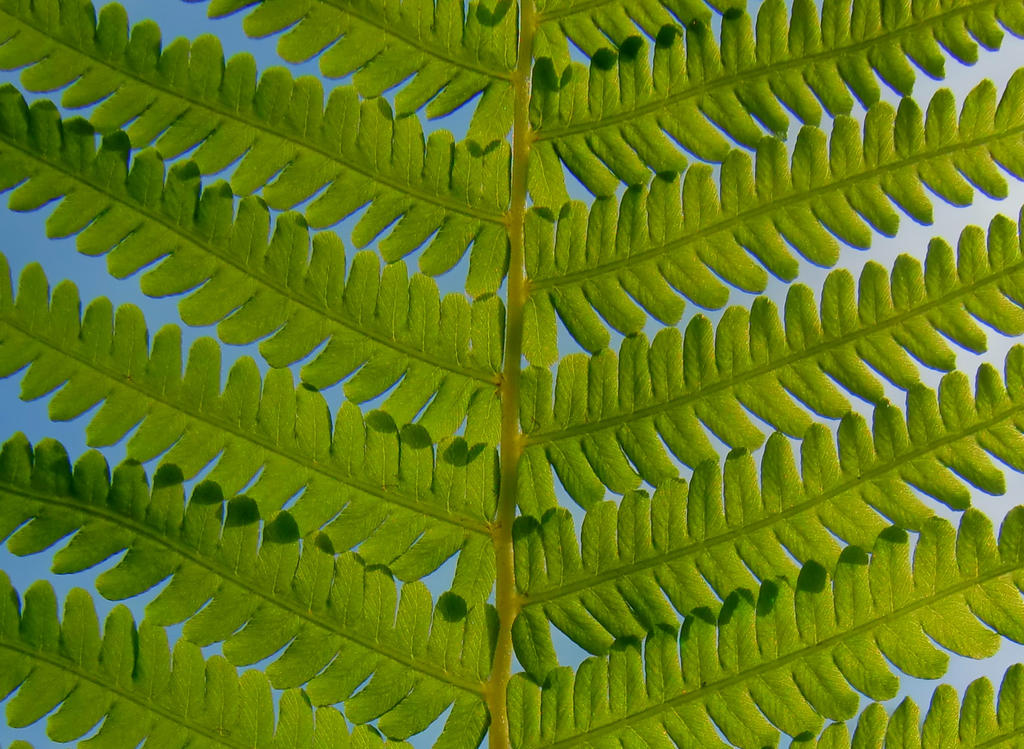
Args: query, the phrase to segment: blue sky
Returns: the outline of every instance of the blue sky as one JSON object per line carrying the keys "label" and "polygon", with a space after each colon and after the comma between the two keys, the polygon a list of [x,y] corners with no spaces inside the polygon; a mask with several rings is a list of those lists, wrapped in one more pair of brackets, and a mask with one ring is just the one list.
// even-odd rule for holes
{"label": "blue sky", "polygon": [[[142,296],[135,281],[117,282],[107,274],[103,259],[85,257],[75,252],[74,240],[46,240],[43,225],[47,210],[23,215],[0,209],[0,249],[10,262],[15,278],[27,262],[41,262],[52,284],[65,277],[77,282],[84,300],[106,295],[116,304],[132,303],[144,308],[151,332],[165,323],[177,322],[176,299],[153,300]],[[942,235],[954,241],[963,225],[974,223],[985,226],[995,213],[1002,212],[1016,220],[1024,197],[1022,185],[1015,183],[1007,201],[991,201],[977,195],[975,207],[965,210],[945,210],[937,203],[935,226],[921,227],[904,218],[900,233],[890,241],[878,238],[871,252],[845,250],[840,261],[856,273],[869,257],[888,265],[900,251],[921,256],[931,236]],[[255,41],[244,38],[238,16],[214,22],[206,20],[204,3],[125,1],[133,22],[149,16],[158,20],[166,38],[217,33],[228,55],[245,49],[255,54],[261,68],[281,63],[274,51],[274,40]],[[25,403],[18,400],[18,377],[0,381],[0,440],[20,429],[33,442],[51,436],[64,443],[73,459],[87,450],[82,433],[87,416],[68,423],[52,423],[47,417],[46,400]],[[1000,91],[1013,69],[1009,61],[1024,59],[1024,43],[1008,37],[1000,57],[983,53],[981,62],[970,69],[948,62],[949,77],[942,85],[920,77],[917,98],[923,103],[939,85],[950,86],[961,94],[984,78],[992,78]],[[61,598],[72,585],[89,589],[97,571],[64,577],[50,575],[48,554],[19,560],[0,548],[0,564],[21,591],[37,578],[51,579]],[[998,658],[978,663],[955,657],[946,680],[960,688],[978,675],[988,674],[997,682],[1008,664],[1024,658],[1024,648],[1006,646]],[[998,522],[1007,509],[1018,503],[1024,483],[1019,476],[1009,475],[1007,496],[993,499],[976,494],[975,502]],[[1012,342],[991,332],[989,353],[978,357],[958,353],[961,368],[971,374],[981,361],[992,361],[1000,370],[1005,352]],[[49,746],[41,722],[28,729],[17,731],[0,726],[0,745],[19,737],[30,740],[38,746]],[[933,684],[905,679],[905,689],[925,705]],[[813,286],[823,278],[822,270],[806,264],[800,280]],[[103,450],[112,465],[124,458],[122,444]],[[256,353],[249,347],[236,347],[225,354],[225,369],[233,356]],[[451,291],[462,287],[456,273],[442,280],[442,285]],[[579,654],[567,644],[561,654],[566,662],[572,662]],[[444,124],[456,131],[464,126],[464,119],[457,115]],[[211,330],[185,331],[186,344],[199,335],[213,335]],[[96,596],[96,606],[102,618],[112,605]],[[140,618],[145,596],[129,603]],[[779,281],[769,290],[781,300],[785,286]],[[414,740],[415,746],[429,746],[429,733]],[[305,64],[297,72],[316,73],[315,64]],[[17,75],[0,73],[0,81],[16,81]],[[743,294],[734,293],[732,302],[744,303]],[[902,394],[894,390],[890,397],[902,403]]]}

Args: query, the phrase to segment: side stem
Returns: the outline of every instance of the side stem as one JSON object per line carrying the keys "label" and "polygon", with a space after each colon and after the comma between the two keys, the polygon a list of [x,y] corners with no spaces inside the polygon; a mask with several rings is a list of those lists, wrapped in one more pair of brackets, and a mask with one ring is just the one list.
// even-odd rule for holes
{"label": "side stem", "polygon": [[496,557],[496,584],[495,601],[499,619],[499,628],[491,674],[485,688],[490,716],[489,749],[507,749],[510,745],[506,691],[511,672],[512,645],[511,626],[522,605],[515,586],[512,541],[512,530],[517,502],[517,469],[524,445],[518,417],[522,349],[523,311],[528,293],[524,262],[524,224],[527,201],[527,165],[534,136],[530,125],[529,114],[533,38],[536,25],[535,0],[520,0],[518,63],[512,78],[514,92],[511,197],[506,223],[510,246],[510,258],[507,282],[506,325],[503,374],[500,389],[502,420],[499,452],[501,464],[501,479],[497,517],[492,534]]}

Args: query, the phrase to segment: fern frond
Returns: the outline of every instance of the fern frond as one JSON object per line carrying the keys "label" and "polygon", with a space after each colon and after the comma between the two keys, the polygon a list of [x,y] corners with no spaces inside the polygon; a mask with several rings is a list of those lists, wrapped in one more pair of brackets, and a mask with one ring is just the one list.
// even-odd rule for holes
{"label": "fern frond", "polygon": [[1024,264],[1018,227],[999,215],[991,222],[987,237],[977,226],[964,229],[956,253],[941,239],[931,241],[924,268],[911,256],[899,256],[889,277],[879,264],[867,263],[857,284],[846,270],[833,271],[823,285],[819,314],[810,287],[791,286],[785,305],[785,326],[770,299],[758,298],[749,310],[734,306],[725,312],[716,331],[708,319],[698,315],[688,324],[684,337],[673,327],[659,331],[650,347],[642,335],[625,339],[617,356],[608,350],[590,358],[577,354],[564,357],[558,368],[552,404],[550,372],[534,366],[525,371],[521,418],[530,460],[540,464],[547,455],[571,493],[584,507],[603,496],[603,485],[619,493],[635,487],[640,478],[655,486],[676,473],[668,452],[691,467],[718,454],[708,438],[708,431],[732,447],[757,448],[764,438],[751,413],[790,436],[801,437],[813,421],[807,410],[838,419],[851,407],[848,393],[876,404],[886,399],[882,378],[906,390],[919,381],[919,365],[950,371],[956,363],[951,342],[973,352],[985,351],[986,337],[979,321],[1009,336],[1024,333]]}
{"label": "fern frond", "polygon": [[945,376],[937,396],[922,385],[910,389],[906,420],[894,406],[877,407],[871,429],[859,414],[850,413],[838,424],[838,446],[824,425],[812,425],[802,443],[798,462],[786,438],[778,433],[768,440],[761,460],[759,485],[754,461],[745,449],[730,453],[722,470],[715,459],[697,465],[689,486],[677,479],[662,482],[652,499],[644,492],[629,492],[618,502],[591,504],[583,525],[582,544],[578,544],[571,515],[565,509],[549,509],[538,519],[528,516],[518,520],[515,531],[517,581],[525,610],[515,629],[520,662],[530,670],[534,653],[545,662],[550,654],[548,620],[589,651],[602,654],[617,638],[643,636],[702,606],[713,608],[732,591],[781,576],[796,579],[793,559],[835,569],[843,543],[867,547],[889,521],[909,530],[919,530],[931,514],[914,489],[958,511],[970,505],[969,485],[995,496],[1006,492],[1004,476],[991,457],[1018,471],[1024,471],[1024,349],[1016,348],[1007,359],[1008,394],[995,370],[986,365],[979,370],[975,396],[962,372]]}
{"label": "fern frond", "polygon": [[[403,738],[426,727],[455,701],[454,724],[472,722],[480,733],[487,719],[480,693],[490,668],[490,611],[483,603],[490,589],[460,575],[435,607],[423,583],[404,584],[399,597],[389,570],[368,564],[356,553],[335,554],[329,530],[298,541],[295,521],[286,510],[261,526],[257,505],[245,495],[225,502],[219,486],[209,481],[198,485],[186,504],[180,470],[169,464],[158,470],[150,490],[141,466],[130,462],[117,467],[111,481],[106,461],[96,452],[80,458],[72,472],[62,445],[46,440],[34,449],[18,434],[0,451],[0,537],[16,555],[34,554],[57,545],[52,570],[64,574],[88,569],[126,550],[119,564],[97,576],[96,588],[106,599],[123,600],[168,582],[146,608],[147,622],[163,626],[185,622],[184,637],[202,647],[220,641],[227,661],[241,667],[279,654],[264,671],[275,689],[304,686],[316,705],[346,702],[346,716],[357,724],[378,718],[387,735]],[[422,574],[422,547],[394,560],[390,570],[414,578]],[[380,689],[402,672],[402,689]],[[369,678],[366,690],[355,690]]]}
{"label": "fern frond", "polygon": [[[406,553],[422,557],[411,579],[418,579],[467,545],[490,544],[489,527],[496,500],[497,470],[494,449],[456,437],[435,444],[421,425],[398,426],[383,411],[362,415],[354,404],[342,403],[333,426],[326,402],[313,388],[294,388],[289,370],[270,370],[263,382],[253,360],[244,357],[233,366],[221,390],[219,350],[214,340],[201,339],[194,344],[182,376],[180,330],[167,325],[149,342],[141,312],[126,304],[113,315],[108,300],[96,300],[80,318],[77,289],[66,281],[48,295],[45,278],[36,265],[24,272],[16,302],[7,287],[0,287],[0,376],[28,368],[22,376],[22,397],[29,400],[53,392],[48,409],[53,420],[72,419],[101,403],[85,430],[92,446],[110,445],[133,433],[126,449],[129,457],[143,461],[159,456],[191,477],[212,463],[208,478],[219,483],[228,496],[245,489],[266,517],[287,504],[301,535],[323,527],[339,550],[359,545],[368,563],[390,564]],[[487,576],[494,571],[469,558],[465,574]]]}
{"label": "fern frond", "polygon": [[[818,129],[804,128],[796,142],[790,167],[784,143],[770,138],[762,141],[754,167],[746,153],[733,151],[722,166],[720,188],[707,164],[690,167],[680,186],[676,176],[656,177],[648,190],[630,188],[617,208],[614,199],[596,200],[588,215],[581,203],[565,203],[557,215],[547,209],[533,209],[528,224],[536,239],[528,246],[527,265],[532,290],[529,311],[536,324],[525,331],[524,350],[536,360],[537,340],[553,335],[556,313],[584,349],[598,351],[608,343],[606,324],[628,335],[643,329],[647,312],[668,325],[679,320],[686,296],[703,307],[718,308],[728,299],[728,284],[753,293],[765,289],[768,271],[787,281],[795,277],[800,266],[789,245],[813,263],[829,267],[836,262],[842,244],[860,248],[871,246],[874,230],[892,236],[900,226],[898,208],[920,223],[932,222],[932,204],[925,188],[954,205],[971,204],[975,187],[990,196],[1005,197],[1009,190],[1001,170],[1024,179],[1024,69],[1013,76],[997,106],[994,85],[984,81],[965,98],[958,125],[952,93],[942,90],[932,99],[925,118],[913,100],[904,99],[896,113],[884,102],[866,114],[863,140],[854,119],[837,119],[829,143]],[[536,363],[550,364],[551,354]]]}
{"label": "fern frond", "polygon": [[[731,141],[754,148],[766,130],[784,137],[789,124],[788,109],[804,124],[819,124],[823,106],[832,116],[851,114],[855,96],[866,108],[880,101],[879,78],[905,96],[914,89],[914,64],[933,77],[943,77],[945,51],[967,64],[977,61],[977,41],[990,50],[1000,47],[1003,29],[1024,36],[1024,10],[1013,0],[902,2],[853,2],[826,2],[822,25],[813,0],[796,1],[790,24],[784,0],[771,0],[760,5],[755,33],[751,17],[740,6],[724,13],[720,48],[703,13],[675,7],[678,20],[644,14],[644,7],[659,3],[642,1],[639,13],[616,2],[607,25],[589,15],[571,21],[556,17],[547,22],[555,27],[553,38],[565,44],[565,32],[580,28],[583,48],[593,55],[589,70],[576,62],[563,68],[564,51],[543,51],[560,61],[558,74],[549,61],[539,61],[532,105],[533,123],[546,158],[557,156],[597,194],[606,195],[612,183],[642,184],[646,166],[656,172],[679,169],[678,144],[703,160],[722,161]],[[652,26],[644,30],[655,43],[652,69],[647,40],[630,29],[633,19]],[[617,51],[607,49],[609,38],[619,46]],[[602,30],[582,30],[597,22]]]}
{"label": "fern frond", "polygon": [[[942,76],[944,58],[942,46],[948,40],[952,55],[967,65],[977,60],[977,48],[972,35],[990,49],[996,49],[1001,37],[998,28],[1002,15],[1008,25],[1018,18],[1016,6],[1000,8],[998,1],[953,3],[930,0],[919,2],[911,9],[901,3],[826,0],[824,22],[819,20],[818,5],[801,0],[786,4],[772,1],[758,4],[756,21],[746,17],[749,12],[746,0],[682,0],[671,5],[660,0],[641,0],[627,7],[615,0],[542,0],[538,5],[541,28],[535,44],[535,56],[567,61],[570,43],[591,58],[609,49],[609,42],[618,47],[639,31],[651,39],[673,32],[694,34],[693,44],[715,45],[715,40],[707,33],[717,13],[725,29],[731,21],[732,28],[722,34],[721,49],[712,56],[726,58],[729,65],[729,45],[742,41],[762,47],[738,50],[763,60],[785,48],[789,37],[801,34],[812,37],[790,41],[790,58],[808,66],[815,61],[796,57],[811,51],[806,47],[846,41],[851,47],[846,54],[856,54],[862,46],[889,41],[898,44],[923,26],[930,37],[926,40],[906,39],[909,49],[895,50],[936,77]],[[877,62],[866,54],[864,61],[884,80],[880,67],[890,70],[902,60],[883,59]],[[960,27],[947,28],[948,21],[967,14]],[[851,85],[858,91],[871,82],[857,79]],[[792,23],[787,23],[784,11],[791,5]],[[765,30],[755,36],[750,23]],[[858,23],[850,24],[852,14]],[[737,29],[748,34],[737,35]]]}
{"label": "fern frond", "polygon": [[166,159],[189,151],[203,174],[216,173],[237,162],[231,176],[232,191],[243,196],[259,190],[272,208],[286,210],[316,194],[305,215],[313,227],[326,227],[369,205],[359,224],[363,244],[386,234],[395,258],[426,244],[425,268],[436,274],[453,266],[472,244],[473,269],[468,288],[476,295],[497,289],[507,262],[507,242],[501,221],[508,202],[509,146],[497,140],[485,149],[466,143],[455,144],[448,131],[435,131],[425,140],[417,117],[395,118],[385,100],[361,101],[352,87],[335,87],[325,104],[321,81],[310,76],[293,80],[286,70],[274,67],[258,78],[253,57],[243,53],[225,62],[218,39],[208,35],[191,42],[180,38],[161,50],[159,31],[152,22],[140,22],[129,31],[124,10],[116,4],[104,6],[97,21],[88,1],[34,3],[2,0],[0,10],[5,42],[0,46],[0,68],[24,68],[22,83],[29,91],[65,90],[61,104],[73,108],[99,103],[90,119],[102,133],[125,127],[134,148],[154,143]]}
{"label": "fern frond", "polygon": [[948,522],[934,517],[923,527],[910,566],[908,534],[893,527],[879,535],[870,557],[858,547],[847,547],[833,577],[817,563],[806,564],[795,586],[783,581],[765,583],[756,597],[746,590],[731,594],[717,617],[704,609],[689,616],[678,633],[659,631],[642,643],[631,638],[618,642],[608,657],[587,659],[574,674],[567,668],[553,669],[541,687],[523,674],[511,679],[508,700],[513,747],[593,745],[629,736],[648,746],[721,746],[715,724],[729,742],[741,747],[775,746],[779,731],[795,737],[817,734],[825,719],[846,720],[857,713],[858,691],[877,701],[895,696],[899,682],[888,665],[917,678],[938,678],[946,672],[949,651],[979,659],[997,651],[1002,636],[1020,642],[1024,637],[1024,576],[1024,508],[1018,507],[1005,516],[997,546],[988,519],[973,509],[964,514],[957,533]]}
{"label": "fern frond", "polygon": [[5,573],[0,572],[0,695],[14,693],[7,705],[7,723],[16,727],[28,726],[54,710],[47,720],[47,736],[59,742],[75,741],[103,722],[90,743],[126,747],[145,743],[171,747],[212,746],[278,749],[319,746],[363,748],[384,746],[377,733],[359,727],[350,734],[343,715],[332,707],[311,708],[308,699],[295,689],[282,694],[279,715],[275,726],[272,693],[265,675],[251,670],[239,676],[221,655],[205,660],[198,646],[179,640],[170,652],[164,630],[143,621],[137,629],[127,608],[119,605],[107,618],[102,633],[89,594],[78,588],[69,591],[62,618],[58,617],[56,596],[47,582],[36,583],[27,590],[22,604]]}
{"label": "fern frond", "polygon": [[934,691],[929,708],[922,722],[918,706],[909,698],[904,699],[891,715],[887,715],[884,706],[874,703],[863,710],[858,718],[852,741],[846,723],[835,723],[828,725],[819,737],[793,742],[792,749],[853,749],[859,747],[886,747],[890,749],[929,749],[951,741],[955,746],[970,749],[985,747],[1012,746],[1024,735],[1024,666],[1016,663],[1005,672],[998,696],[998,706],[991,682],[986,678],[977,679],[968,685],[961,703],[954,689],[946,684],[939,685]]}
{"label": "fern frond", "polygon": [[428,117],[443,117],[479,96],[469,128],[469,137],[483,143],[506,136],[512,124],[512,73],[516,63],[516,13],[511,3],[488,0],[466,4],[459,0],[432,2],[371,2],[360,0],[213,0],[209,6],[209,17],[221,17],[249,7],[244,23],[245,34],[258,38],[283,33],[277,48],[282,58],[296,64],[317,57],[322,74],[328,78],[341,78],[351,74],[355,88],[363,97],[375,97],[393,89],[397,115],[402,116],[424,108]]}
{"label": "fern frond", "polygon": [[534,56],[539,59],[549,58],[561,66],[571,59],[570,44],[589,58],[600,57],[610,51],[610,46],[619,47],[639,31],[650,38],[657,38],[659,34],[679,33],[686,27],[709,26],[714,11],[729,12],[732,16],[745,10],[746,0],[681,0],[671,4],[658,0],[639,0],[627,7],[616,0],[542,0],[537,3],[539,26],[534,45]]}
{"label": "fern frond", "polygon": [[77,235],[79,251],[89,255],[106,255],[109,271],[120,279],[158,262],[141,276],[141,287],[148,296],[186,295],[179,305],[182,321],[195,327],[218,323],[218,336],[227,343],[247,343],[269,336],[259,348],[271,367],[289,366],[327,340],[326,348],[303,369],[303,381],[321,389],[364,369],[374,374],[349,380],[345,391],[354,401],[374,397],[401,380],[402,395],[392,398],[388,409],[400,424],[409,422],[436,395],[447,410],[456,402],[482,412],[496,408],[494,387],[501,364],[503,306],[495,297],[469,305],[463,295],[449,294],[442,302],[435,282],[423,276],[408,277],[401,262],[387,266],[382,275],[375,253],[365,251],[353,257],[347,279],[344,247],[333,231],[311,234],[299,213],[280,214],[272,231],[268,207],[257,197],[242,198],[236,213],[230,187],[221,181],[201,191],[199,175],[193,162],[175,164],[165,176],[165,163],[151,150],[140,152],[128,166],[129,145],[121,133],[108,136],[95,154],[91,126],[78,119],[62,123],[50,102],[35,103],[30,111],[14,88],[0,88],[0,190],[16,184],[9,203],[16,210],[30,210],[61,199],[46,225],[50,237]]}

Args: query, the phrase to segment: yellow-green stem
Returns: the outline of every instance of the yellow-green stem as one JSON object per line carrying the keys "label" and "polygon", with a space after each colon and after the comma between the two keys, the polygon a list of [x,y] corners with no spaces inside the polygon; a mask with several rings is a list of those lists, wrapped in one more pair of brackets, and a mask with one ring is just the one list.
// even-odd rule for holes
{"label": "yellow-green stem", "polygon": [[527,295],[524,261],[524,223],[527,200],[527,165],[533,137],[529,119],[530,82],[533,37],[536,25],[534,0],[520,0],[518,62],[513,76],[514,100],[511,187],[511,200],[506,220],[510,249],[510,260],[507,280],[506,325],[503,374],[500,389],[502,420],[500,443],[501,477],[498,511],[492,534],[496,558],[496,584],[495,601],[499,618],[499,630],[490,677],[485,687],[490,715],[489,749],[507,749],[510,745],[506,698],[506,690],[511,671],[512,645],[511,626],[522,604],[515,588],[512,540],[512,529],[517,503],[517,469],[522,450],[522,436],[518,415],[524,307]]}

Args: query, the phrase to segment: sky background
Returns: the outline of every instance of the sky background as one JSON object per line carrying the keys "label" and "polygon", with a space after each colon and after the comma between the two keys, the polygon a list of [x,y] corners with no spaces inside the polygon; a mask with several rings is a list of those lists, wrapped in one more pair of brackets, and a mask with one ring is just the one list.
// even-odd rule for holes
{"label": "sky background", "polygon": [[[166,323],[177,323],[176,298],[153,300],[142,296],[135,279],[119,282],[107,275],[103,258],[90,258],[76,253],[73,239],[46,240],[43,225],[49,209],[22,215],[0,208],[0,250],[8,259],[15,279],[27,262],[40,262],[53,286],[63,278],[75,280],[84,302],[105,295],[117,305],[130,302],[144,308],[151,333]],[[921,258],[931,237],[944,235],[953,245],[963,226],[975,223],[985,228],[994,214],[1003,213],[1016,221],[1024,198],[1024,186],[1012,181],[1010,198],[995,202],[978,194],[972,208],[949,210],[936,198],[935,225],[922,227],[903,216],[900,233],[890,240],[877,236],[870,252],[844,249],[839,261],[856,275],[868,258],[889,266],[898,253],[908,252]],[[205,3],[129,0],[124,4],[133,23],[147,17],[157,20],[167,40],[180,36],[193,38],[203,33],[218,34],[227,55],[246,49],[255,55],[261,69],[282,63],[274,51],[275,39],[251,40],[243,36],[240,15],[217,21],[207,21]],[[18,400],[19,376],[0,381],[0,440],[20,430],[34,443],[48,436],[63,442],[73,460],[88,449],[84,442],[84,430],[89,414],[67,423],[52,423],[47,417],[46,399],[28,403]],[[958,104],[966,92],[984,78],[992,79],[1000,92],[1015,68],[1013,61],[1024,60],[1024,43],[1007,35],[1001,54],[981,53],[981,61],[971,68],[947,61],[948,78],[943,82],[933,82],[920,74],[915,96],[923,106],[938,87],[949,86],[957,93]],[[117,558],[89,572],[58,577],[49,572],[50,554],[17,559],[0,546],[0,564],[21,592],[35,579],[51,579],[61,601],[69,588],[79,586],[91,591],[94,575],[116,563]],[[1007,665],[1024,659],[1024,647],[1006,643],[997,658],[977,663],[954,655],[946,681],[961,690],[971,680],[986,673],[998,684]],[[1009,472],[1005,497],[993,498],[974,492],[975,505],[987,512],[997,524],[1008,509],[1019,503],[1024,480]],[[958,349],[959,368],[971,374],[982,361],[991,361],[1000,371],[1006,351],[1013,342],[990,330],[988,354],[973,357]],[[38,747],[51,746],[42,721],[27,729],[16,730],[0,725],[0,747],[18,738],[31,741]],[[922,682],[904,677],[903,694],[912,694],[922,707],[926,706],[935,682]],[[818,289],[826,271],[805,262],[799,280]],[[224,372],[236,357],[247,354],[259,359],[254,347],[224,347]],[[577,663],[582,653],[565,638],[560,638],[560,659],[565,663]],[[440,281],[443,291],[463,289],[458,267]],[[440,594],[452,572],[448,564],[432,576],[433,588]],[[441,123],[459,135],[467,119],[459,112]],[[112,466],[124,458],[124,442],[103,451]],[[214,335],[213,329],[183,330],[185,346],[201,335]],[[767,291],[780,303],[785,297],[786,285],[775,280]],[[433,730],[412,739],[413,746],[429,746],[437,731]],[[141,596],[127,603],[139,619],[148,596]],[[101,621],[114,605],[94,595]],[[314,62],[292,67],[294,73],[318,73]],[[750,296],[734,290],[730,303],[749,304]],[[924,371],[924,380],[936,386],[939,373]],[[341,388],[324,393],[336,407]],[[18,75],[0,72],[0,82],[16,82]],[[902,405],[904,395],[893,388],[889,398]],[[681,326],[698,311],[691,304]],[[351,223],[347,221],[338,228],[343,237]],[[571,345],[563,339],[561,353],[571,351]],[[575,196],[586,199],[582,190],[577,188]],[[206,651],[219,652],[217,645]]]}

